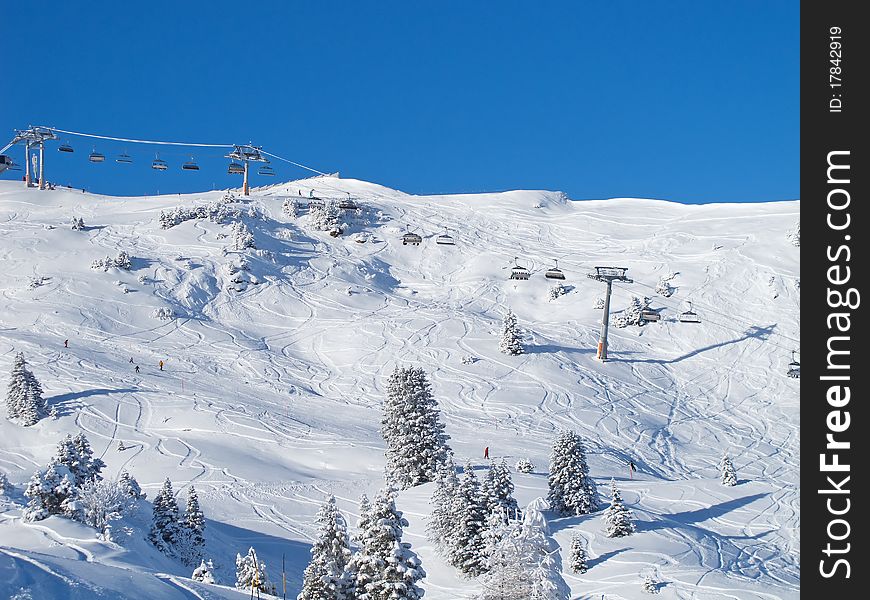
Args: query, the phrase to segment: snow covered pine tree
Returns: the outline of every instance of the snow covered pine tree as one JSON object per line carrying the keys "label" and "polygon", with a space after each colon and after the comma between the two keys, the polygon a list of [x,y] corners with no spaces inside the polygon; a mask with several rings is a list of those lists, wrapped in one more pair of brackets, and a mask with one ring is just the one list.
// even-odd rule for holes
{"label": "snow covered pine tree", "polygon": [[402,542],[403,530],[409,524],[400,511],[396,509],[394,498],[395,492],[391,489],[384,489],[379,492],[366,519],[367,528],[360,534],[361,548],[352,556],[347,568],[342,591],[346,598],[357,598],[369,600],[420,600],[425,592],[416,584],[426,576],[419,559],[409,543]]}
{"label": "snow covered pine tree", "polygon": [[265,562],[259,560],[253,547],[250,547],[247,555],[243,557],[237,553],[236,564],[237,577],[236,588],[244,590],[251,590],[252,596],[255,589],[268,594],[276,594],[276,586],[268,580]]}
{"label": "snow covered pine tree", "polygon": [[497,513],[507,520],[515,516],[518,509],[517,501],[513,498],[514,486],[512,482],[509,467],[504,459],[499,463],[492,463],[483,483],[482,488],[486,510],[491,513]]}
{"label": "snow covered pine tree", "polygon": [[198,581],[203,583],[214,584],[215,580],[213,574],[214,566],[211,560],[206,561],[203,559],[198,567],[192,573],[191,577],[194,581]]}
{"label": "snow covered pine tree", "polygon": [[389,378],[381,431],[386,444],[387,472],[389,481],[403,489],[434,481],[438,471],[446,467],[450,451],[446,443],[449,438],[444,432],[444,426],[441,422],[437,403],[434,398],[425,371],[421,368],[401,368],[397,366]]}
{"label": "snow covered pine tree", "polygon": [[453,513],[458,520],[454,526],[454,537],[450,546],[450,562],[463,573],[471,577],[475,577],[486,571],[486,562],[484,536],[487,524],[487,513],[485,505],[486,500],[482,495],[480,486],[470,462],[465,465],[464,473],[459,485],[456,495]]}
{"label": "snow covered pine tree", "polygon": [[572,538],[570,550],[570,563],[569,565],[572,571],[577,574],[582,574],[588,571],[586,545],[585,541],[581,535],[575,534]]}
{"label": "snow covered pine tree", "polygon": [[730,458],[726,454],[722,459],[720,466],[722,480],[722,484],[728,486],[736,486],[738,482],[736,471]]}
{"label": "snow covered pine tree", "polygon": [[184,563],[190,566],[195,565],[202,561],[202,556],[205,544],[204,532],[205,526],[205,519],[199,503],[195,488],[191,485],[188,489],[188,495],[185,513],[179,528],[178,550]]}
{"label": "snow covered pine tree", "polygon": [[499,346],[500,352],[510,355],[520,355],[524,353],[525,349],[522,342],[522,338],[520,330],[518,326],[516,316],[509,308],[503,319],[502,332],[502,337]]}
{"label": "snow covered pine tree", "polygon": [[456,520],[454,513],[454,505],[459,483],[455,473],[455,468],[451,459],[449,466],[438,473],[435,484],[435,488],[431,500],[432,511],[427,523],[428,538],[442,554],[446,554],[453,537]]}
{"label": "snow covered pine tree", "polygon": [[170,480],[167,476],[161,489],[153,501],[153,521],[148,537],[152,544],[165,554],[174,554],[176,550],[176,545],[179,539],[179,511]]}
{"label": "snow covered pine tree", "polygon": [[580,437],[576,432],[564,431],[557,438],[552,449],[548,479],[549,489],[548,499],[551,509],[562,515],[578,515],[592,513],[597,507],[597,494],[595,485],[590,476],[585,456],[585,450]]}
{"label": "snow covered pine tree", "polygon": [[303,574],[302,589],[296,600],[343,600],[341,594],[342,578],[351,556],[346,520],[337,509],[335,497],[330,495],[317,513],[318,535],[311,549],[311,559]]}
{"label": "snow covered pine tree", "polygon": [[604,513],[604,520],[607,527],[607,537],[622,537],[630,535],[635,531],[635,526],[632,520],[632,515],[629,509],[624,506],[621,496],[613,478],[610,485],[611,489],[611,503]]}
{"label": "snow covered pine tree", "polygon": [[14,357],[10,381],[6,397],[7,415],[9,419],[17,422],[24,426],[34,425],[48,414],[46,403],[42,396],[43,391],[40,384],[31,371],[27,369],[23,353],[18,352]]}

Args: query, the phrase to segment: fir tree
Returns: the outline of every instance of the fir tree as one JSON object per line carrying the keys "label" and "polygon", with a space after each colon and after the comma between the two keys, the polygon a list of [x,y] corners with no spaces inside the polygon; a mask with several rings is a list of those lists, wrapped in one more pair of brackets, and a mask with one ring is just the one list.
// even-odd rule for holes
{"label": "fir tree", "polygon": [[24,495],[29,499],[28,504],[24,511],[25,520],[35,521],[44,519],[51,515],[63,513],[65,502],[75,494],[75,483],[74,478],[67,467],[52,460],[46,468],[35,472],[25,490]]}
{"label": "fir tree", "polygon": [[389,481],[403,489],[433,481],[438,471],[447,466],[449,451],[446,441],[450,438],[445,434],[437,405],[425,372],[422,368],[401,368],[397,366],[389,379],[382,423],[382,434],[386,443],[387,471]]}
{"label": "fir tree", "polygon": [[5,473],[0,472],[0,496],[9,494],[9,492],[13,489]]}
{"label": "fir tree", "polygon": [[17,353],[13,361],[12,371],[6,397],[7,415],[10,420],[15,420],[24,426],[32,426],[48,414],[46,403],[42,396],[43,392],[41,385],[33,374],[26,366],[26,362],[22,353]]}
{"label": "fir tree", "polygon": [[516,513],[518,508],[517,501],[513,498],[514,486],[512,482],[509,467],[504,459],[499,463],[492,463],[486,476],[482,488],[485,499],[485,506],[488,512],[501,514],[505,520],[513,517]]}
{"label": "fir tree", "polygon": [[311,204],[308,216],[311,226],[317,230],[340,234],[341,232],[341,211],[337,202],[333,200],[328,200],[320,204]]}
{"label": "fir tree", "polygon": [[88,480],[81,487],[77,489],[75,495],[68,498],[63,504],[64,514],[67,516],[94,528],[99,531],[102,540],[111,541],[111,522],[121,518],[133,508],[135,501],[113,480]]}
{"label": "fir tree", "polygon": [[549,489],[548,500],[552,509],[561,515],[575,515],[588,514],[595,510],[597,503],[597,493],[586,463],[585,450],[579,435],[570,431],[565,431],[558,436],[552,449],[548,479]]}
{"label": "fir tree", "polygon": [[502,332],[502,336],[499,347],[501,352],[510,355],[519,355],[525,352],[520,331],[518,327],[516,316],[509,308],[503,320]]}
{"label": "fir tree", "polygon": [[570,550],[570,561],[569,565],[572,571],[577,574],[582,574],[588,571],[586,545],[584,539],[579,534],[575,534],[572,539]]}
{"label": "fir tree", "polygon": [[232,231],[233,249],[237,251],[241,251],[255,248],[254,237],[249,228],[242,221],[235,221],[232,226]]}
{"label": "fir tree", "polygon": [[179,539],[179,511],[170,480],[167,476],[161,489],[153,501],[153,521],[148,537],[149,541],[165,554],[174,554],[176,545]]}
{"label": "fir tree", "polygon": [[611,501],[610,505],[606,510],[604,516],[605,523],[607,527],[607,537],[622,537],[630,535],[635,531],[635,527],[630,510],[624,505],[619,491],[616,486],[615,481],[611,479]]}
{"label": "fir tree", "polygon": [[188,495],[185,513],[179,529],[179,537],[178,544],[181,556],[186,564],[191,565],[201,561],[205,543],[204,533],[205,525],[205,519],[199,503],[195,488],[191,485],[188,489]]}
{"label": "fir tree", "polygon": [[191,578],[195,581],[214,585],[215,581],[213,574],[214,566],[211,560],[206,561],[203,559],[198,567],[193,572]]}
{"label": "fir tree", "polygon": [[101,471],[107,465],[99,458],[94,458],[89,442],[84,433],[78,433],[72,440],[72,444],[77,455],[78,459],[76,466],[70,466],[76,477],[77,484],[81,485],[88,481],[102,480]]}
{"label": "fir tree", "polygon": [[317,520],[319,527],[318,536],[311,548],[311,561],[304,571],[302,589],[296,600],[342,600],[341,591],[344,573],[351,556],[346,522],[338,510],[334,496],[330,495],[318,513]]}
{"label": "fir tree", "polygon": [[528,458],[520,458],[515,465],[516,471],[520,473],[531,473],[535,467]]}
{"label": "fir tree", "polygon": [[136,479],[125,470],[122,470],[118,481],[118,485],[121,490],[129,496],[135,499],[145,499],[146,494],[142,492],[141,488]]}
{"label": "fir tree", "polygon": [[551,535],[549,526],[543,512],[547,504],[542,497],[530,502],[524,512],[523,520],[517,535],[521,550],[521,556],[526,565],[526,571],[532,574],[532,600],[569,600],[570,591],[561,574],[561,560],[559,554],[559,547]]}
{"label": "fir tree", "polygon": [[255,589],[265,593],[275,594],[276,590],[275,585],[268,580],[265,561],[259,560],[253,547],[250,547],[247,555],[243,557],[237,553],[236,563],[237,577],[236,586],[238,589],[255,591]]}
{"label": "fir tree", "polygon": [[419,559],[410,544],[402,542],[403,530],[408,524],[396,507],[392,489],[381,490],[376,497],[371,511],[367,529],[361,534],[361,549],[351,557],[347,572],[353,574],[353,580],[345,588],[352,598],[363,600],[420,600],[425,592],[416,584],[426,576]]}
{"label": "fir tree", "polygon": [[473,469],[471,463],[467,463],[455,497],[454,512],[456,520],[454,534],[450,550],[450,562],[464,574],[475,577],[486,570],[486,561],[484,541],[484,533],[486,529],[486,516],[485,499],[482,495],[479,483]]}
{"label": "fir tree", "polygon": [[730,458],[726,454],[722,459],[720,466],[722,480],[722,484],[728,486],[736,486],[738,482],[736,471]]}
{"label": "fir tree", "polygon": [[501,530],[491,532],[492,546],[488,548],[487,571],[481,577],[483,590],[476,600],[528,600],[532,597],[534,583],[529,558],[526,554],[519,538],[520,525],[515,522],[504,524],[499,518],[493,525]]}
{"label": "fir tree", "polygon": [[439,550],[446,551],[453,538],[456,519],[454,506],[458,487],[458,481],[452,461],[451,459],[448,467],[439,472],[436,479],[436,484],[431,501],[432,509],[427,525],[428,537]]}

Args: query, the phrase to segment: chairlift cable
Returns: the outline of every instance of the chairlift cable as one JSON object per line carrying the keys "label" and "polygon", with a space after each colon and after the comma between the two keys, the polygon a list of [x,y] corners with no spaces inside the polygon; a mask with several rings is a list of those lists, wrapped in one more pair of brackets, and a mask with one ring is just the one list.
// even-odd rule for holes
{"label": "chairlift cable", "polygon": [[50,128],[52,131],[65,134],[113,141],[144,144],[159,145],[198,147],[227,148],[235,148],[234,144],[209,144],[182,142],[151,140],[144,140],[109,136],[70,131],[54,128]]}

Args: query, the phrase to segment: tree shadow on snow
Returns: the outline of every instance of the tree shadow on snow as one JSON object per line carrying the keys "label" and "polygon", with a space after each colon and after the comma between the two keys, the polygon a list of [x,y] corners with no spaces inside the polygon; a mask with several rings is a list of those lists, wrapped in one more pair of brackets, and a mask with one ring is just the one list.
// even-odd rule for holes
{"label": "tree shadow on snow", "polygon": [[587,560],[587,568],[591,569],[603,563],[617,555],[629,549],[627,548],[621,548],[616,550],[604,553],[593,559]]}
{"label": "tree shadow on snow", "polygon": [[116,389],[98,388],[86,390],[58,395],[46,398],[46,402],[49,408],[54,408],[58,416],[65,416],[70,414],[77,408],[81,406],[80,400],[91,396],[138,392],[140,388],[120,388]]}
{"label": "tree shadow on snow", "polygon": [[777,325],[775,324],[766,327],[752,326],[739,337],[729,340],[713,344],[688,352],[681,356],[671,359],[634,359],[622,360],[618,357],[613,360],[620,362],[635,363],[666,364],[671,364],[680,362],[698,355],[705,352],[726,346],[736,344],[751,339],[767,340],[769,336],[773,333]]}
{"label": "tree shadow on snow", "polygon": [[759,493],[728,501],[702,509],[662,515],[663,521],[637,521],[636,525],[638,531],[650,531],[663,528],[671,527],[673,521],[689,525],[720,517],[730,512],[770,495],[766,493]]}

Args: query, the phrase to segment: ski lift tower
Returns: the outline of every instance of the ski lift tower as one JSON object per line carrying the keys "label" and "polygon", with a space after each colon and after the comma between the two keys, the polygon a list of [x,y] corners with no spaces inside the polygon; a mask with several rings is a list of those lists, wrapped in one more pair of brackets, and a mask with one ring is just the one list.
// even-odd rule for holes
{"label": "ski lift tower", "polygon": [[[31,187],[32,181],[30,161],[31,147],[39,147],[39,164],[38,183],[39,189],[45,189],[44,154],[44,142],[47,140],[54,140],[58,137],[50,128],[29,126],[27,130],[17,130],[15,136],[11,142],[4,147],[0,153],[4,152],[10,147],[21,142],[25,142],[25,181],[27,187]],[[38,175],[33,172],[33,176]]]}
{"label": "ski lift tower", "polygon": [[249,196],[249,162],[269,162],[267,158],[262,154],[262,147],[250,145],[234,145],[234,150],[224,157],[241,162],[244,167],[243,196]]}
{"label": "ski lift tower", "polygon": [[610,303],[612,288],[612,282],[617,281],[627,283],[633,283],[632,279],[626,277],[627,268],[615,267],[595,267],[596,271],[594,274],[587,274],[587,277],[606,283],[606,292],[600,337],[597,350],[597,358],[603,362],[607,360],[607,339],[609,324],[609,317]]}

